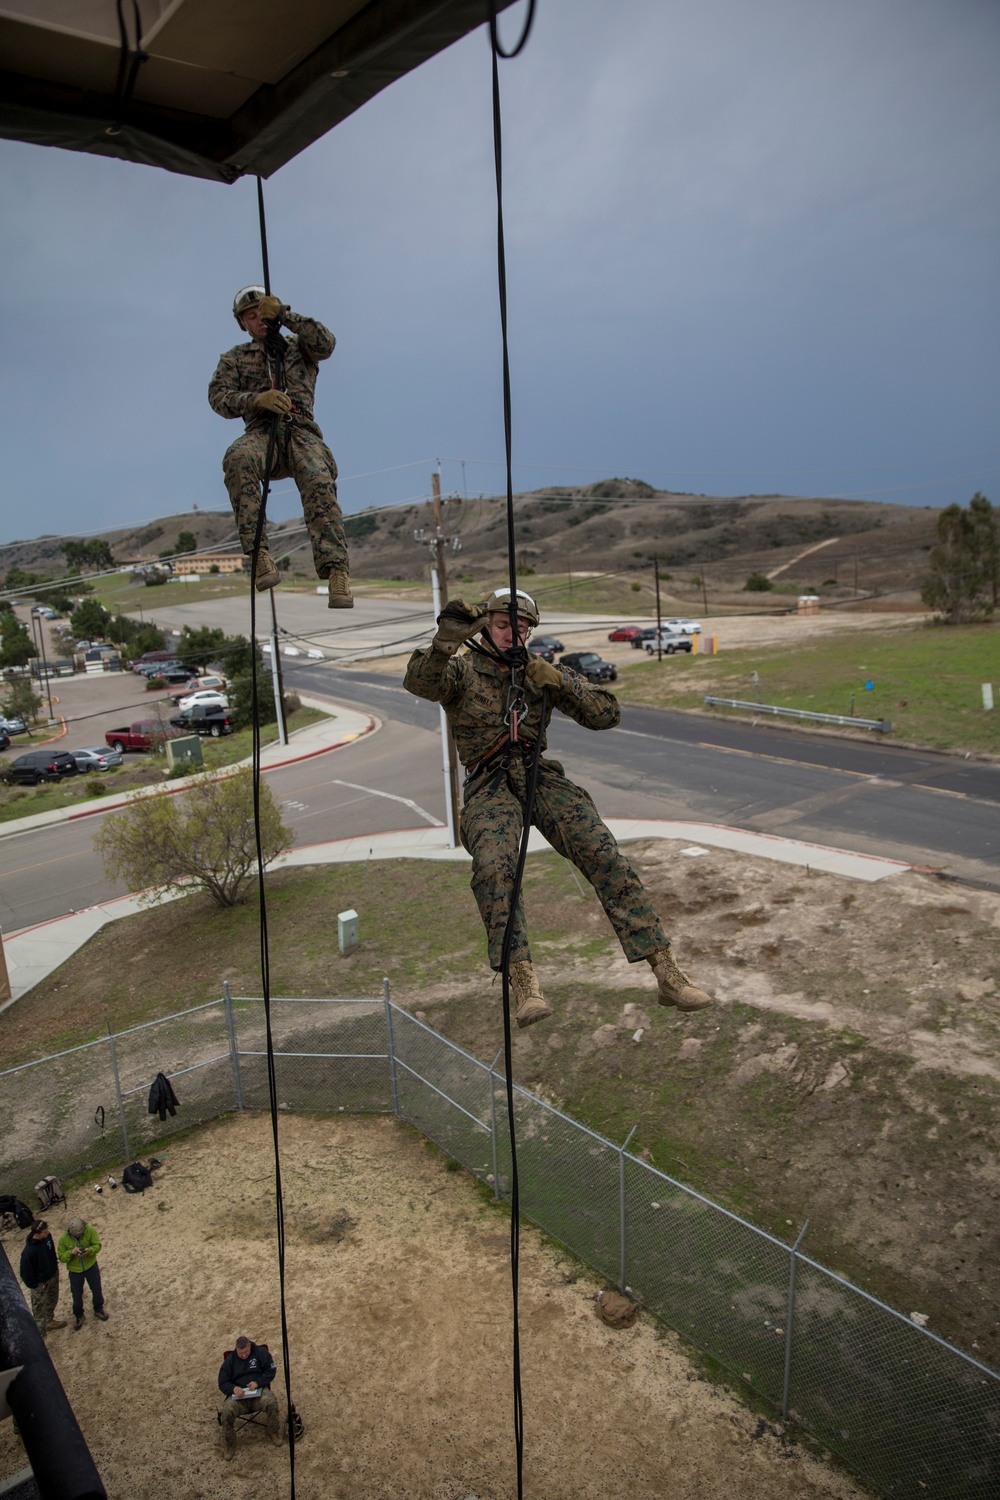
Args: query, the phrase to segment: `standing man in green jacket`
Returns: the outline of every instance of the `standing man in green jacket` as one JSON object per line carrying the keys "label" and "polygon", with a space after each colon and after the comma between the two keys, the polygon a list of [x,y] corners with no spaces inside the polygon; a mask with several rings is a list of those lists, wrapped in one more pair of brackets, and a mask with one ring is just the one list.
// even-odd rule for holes
{"label": "standing man in green jacket", "polygon": [[101,1249],[101,1242],[95,1228],[80,1218],[73,1218],[60,1238],[57,1249],[58,1259],[67,1266],[71,1289],[75,1331],[80,1331],[84,1322],[83,1288],[85,1282],[90,1287],[95,1317],[106,1322],[109,1316],[104,1308],[104,1299],[97,1257]]}
{"label": "standing man in green jacket", "polygon": [[[209,387],[208,398],[213,410],[227,419],[243,418],[246,430],[228,449],[223,460],[224,475],[244,554],[252,557],[262,499],[262,488],[271,434],[277,420],[270,479],[294,478],[299,492],[318,577],[328,581],[329,608],[353,608],[342,516],[337,496],[337,464],[312,413],[319,363],[331,356],[337,340],[320,322],[291,311],[259,286],[246,286],[236,294],[232,310],[239,326],[250,335],[251,342],[237,345],[221,357]],[[259,592],[276,586],[281,577],[263,541],[258,554],[254,585]],[[279,324],[290,330],[286,339],[276,331]]]}
{"label": "standing man in green jacket", "polygon": [[[612,692],[592,685],[572,669],[550,665],[537,656],[528,659],[520,690],[512,684],[510,666],[501,658],[512,646],[509,588],[497,588],[481,606],[452,600],[438,617],[438,629],[429,648],[412,653],[403,683],[411,693],[444,706],[465,771],[460,839],[473,860],[472,887],[486,928],[490,966],[499,971],[526,803],[530,761],[539,738],[544,752],[548,724],[554,707],[589,730],[615,728],[622,714]],[[630,962],[648,961],[657,982],[659,1003],[686,1011],[701,1009],[713,1001],[678,968],[651,899],[586,792],[566,778],[562,765],[541,755],[532,820],[556,851],[571,861],[591,882]],[[521,899],[515,910],[509,968],[518,1024],[522,1028],[551,1015],[532,965]],[[517,591],[517,644],[524,646],[539,617],[534,600]],[[480,635],[488,648],[457,655],[462,644]],[[517,713],[517,740],[512,742],[508,726],[512,710]],[[543,718],[542,688],[548,690]]]}

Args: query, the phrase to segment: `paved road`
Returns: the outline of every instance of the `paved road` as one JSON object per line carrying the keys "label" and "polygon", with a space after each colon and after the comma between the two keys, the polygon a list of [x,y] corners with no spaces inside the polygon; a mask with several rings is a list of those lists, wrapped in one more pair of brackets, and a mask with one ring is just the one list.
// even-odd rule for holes
{"label": "paved road", "polygon": [[[818,738],[764,726],[756,728],[656,710],[625,708],[621,729],[599,737],[558,715],[550,739],[550,750],[593,791],[605,816],[692,817],[944,868],[963,877],[1000,883],[1000,767],[881,744]],[[411,698],[399,685],[377,674],[294,664],[288,683],[319,692],[321,682],[337,682],[332,695],[432,733],[437,727],[437,707]]]}
{"label": "paved road", "polygon": [[[1000,769],[948,757],[733,724],[651,710],[626,709],[622,729],[598,736],[558,716],[550,749],[591,790],[604,816],[687,818],[730,825],[946,869],[964,878],[1000,884]],[[377,674],[293,661],[285,663],[288,684],[375,712],[385,723],[381,732],[346,750],[269,773],[269,782],[295,832],[296,845],[445,821],[437,707],[412,698],[398,683]],[[105,880],[91,845],[97,817],[0,840],[0,925],[8,932],[125,893]],[[104,736],[98,716],[92,738]]]}

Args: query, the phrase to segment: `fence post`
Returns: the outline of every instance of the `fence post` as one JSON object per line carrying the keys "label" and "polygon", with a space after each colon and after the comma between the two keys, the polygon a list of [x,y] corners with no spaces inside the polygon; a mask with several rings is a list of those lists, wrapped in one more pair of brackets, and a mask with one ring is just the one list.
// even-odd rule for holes
{"label": "fence post", "polygon": [[236,1108],[240,1110],[244,1109],[241,1074],[232,1007],[231,993],[228,980],[223,980],[223,995],[227,1032],[230,1052]]}
{"label": "fence post", "polygon": [[125,1159],[130,1160],[132,1155],[129,1140],[123,1099],[120,1085],[114,1040],[109,1021],[107,1024],[108,1036],[121,1129],[123,1137]]}
{"label": "fence post", "polygon": [[625,1171],[625,1152],[639,1126],[635,1125],[619,1150],[620,1241],[620,1291],[623,1297],[626,1293],[626,1194]]}
{"label": "fence post", "polygon": [[399,1115],[398,1090],[392,1018],[392,1009],[390,997],[390,984],[388,978],[384,977],[383,982],[388,1054],[390,1074],[392,1101],[392,1107],[394,1115]]}
{"label": "fence post", "polygon": [[500,1198],[499,1169],[495,1102],[494,1071],[503,1049],[499,1049],[489,1069],[490,1089],[491,1135],[494,1199],[498,1202]]}
{"label": "fence post", "polygon": [[789,1285],[788,1304],[786,1322],[786,1337],[782,1411],[782,1419],[788,1421],[791,1371],[793,1327],[795,1312],[795,1291],[797,1264],[797,1250],[810,1224],[807,1218],[790,1252]]}

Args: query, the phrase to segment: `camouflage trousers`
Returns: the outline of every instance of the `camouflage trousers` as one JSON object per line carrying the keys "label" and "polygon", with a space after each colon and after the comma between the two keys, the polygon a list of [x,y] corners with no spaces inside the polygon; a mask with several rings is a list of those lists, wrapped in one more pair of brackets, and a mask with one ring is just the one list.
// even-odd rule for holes
{"label": "camouflage trousers", "polygon": [[[341,512],[337,497],[337,464],[318,429],[279,424],[270,477],[272,481],[292,478],[297,485],[318,576],[325,579],[332,569],[347,569],[348,557]],[[268,452],[269,426],[250,428],[227,449],[223,461],[225,481],[238,529],[242,550],[248,557],[252,554],[262,499],[262,485]]]}
{"label": "camouflage trousers", "polygon": [[[629,961],[633,963],[668,945],[657,914],[642,883],[601,818],[589,794],[569,780],[558,762],[541,760],[532,821],[556,851],[572,862],[593,886]],[[461,840],[473,860],[471,885],[487,932],[489,960],[494,971],[501,968],[503,938],[509,915],[509,896],[515,876],[527,778],[525,769],[519,761],[511,765],[507,778],[486,772],[472,788],[461,811]],[[531,959],[522,900],[518,900],[510,954],[511,962]]]}
{"label": "camouflage trousers", "polygon": [[44,1339],[48,1322],[54,1317],[59,1295],[59,1277],[58,1273],[47,1281],[30,1290],[30,1299],[32,1316],[40,1333]]}
{"label": "camouflage trousers", "polygon": [[242,1399],[231,1397],[226,1397],[222,1410],[222,1422],[224,1442],[227,1446],[235,1442],[235,1425],[237,1417],[259,1412],[263,1415],[264,1425],[269,1433],[276,1434],[280,1433],[280,1413],[277,1399],[270,1389],[261,1391],[258,1397]]}

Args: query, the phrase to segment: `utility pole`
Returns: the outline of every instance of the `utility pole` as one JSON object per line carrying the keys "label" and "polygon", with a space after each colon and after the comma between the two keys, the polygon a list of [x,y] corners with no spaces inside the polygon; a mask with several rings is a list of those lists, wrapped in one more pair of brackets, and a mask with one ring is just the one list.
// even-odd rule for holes
{"label": "utility pole", "polygon": [[[41,617],[31,613],[29,617],[31,624],[33,640],[37,646],[41,662],[41,674],[44,680],[49,712],[49,725],[51,726],[55,721],[52,703],[50,681],[44,643],[43,626]],[[36,635],[36,621],[37,623],[37,638]]]}
{"label": "utility pole", "polygon": [[280,745],[287,745],[288,741],[284,712],[282,667],[278,643],[278,629],[275,598],[275,589],[268,590],[270,598],[272,619],[271,644],[271,669]]}
{"label": "utility pole", "polygon": [[[414,530],[414,541],[428,543],[431,556],[431,573],[434,620],[448,601],[446,550],[450,540],[452,550],[458,551],[461,545],[458,536],[450,539],[446,536],[440,488],[440,472],[435,470],[432,475],[432,498],[434,525],[430,536],[422,527]],[[459,822],[458,761],[457,749],[444,709],[439,705],[449,847],[457,848]],[[454,499],[461,504],[459,496]]]}
{"label": "utility pole", "polygon": [[660,581],[658,563],[658,556],[654,554],[655,594],[656,598],[657,654],[658,661],[662,661],[661,618]]}

